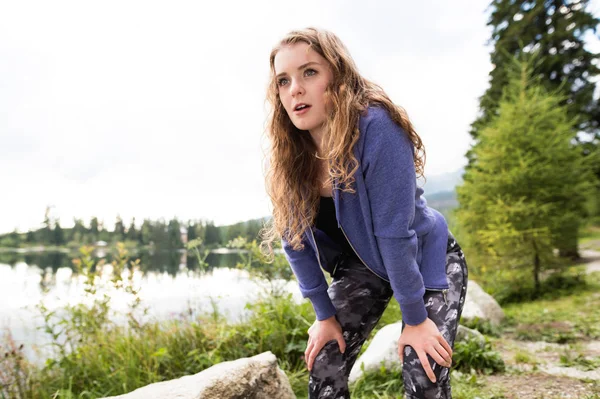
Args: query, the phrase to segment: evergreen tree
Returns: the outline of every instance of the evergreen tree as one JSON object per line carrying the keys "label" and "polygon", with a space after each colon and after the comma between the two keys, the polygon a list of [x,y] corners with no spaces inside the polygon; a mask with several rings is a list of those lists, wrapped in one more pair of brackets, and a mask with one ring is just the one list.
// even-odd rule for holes
{"label": "evergreen tree", "polygon": [[196,225],[191,221],[188,222],[187,231],[187,241],[189,242],[197,238],[198,237],[196,229]]}
{"label": "evergreen tree", "polygon": [[53,240],[52,233],[52,222],[50,216],[50,206],[46,206],[45,214],[44,217],[43,226],[40,233],[40,240],[42,244],[51,244]]}
{"label": "evergreen tree", "polygon": [[244,223],[240,222],[235,224],[227,226],[224,227],[224,242],[228,242],[238,237],[242,237],[246,238],[246,227]]}
{"label": "evergreen tree", "polygon": [[250,242],[254,240],[258,240],[258,236],[259,232],[262,227],[262,220],[260,219],[254,219],[247,222],[246,235],[249,242]]}
{"label": "evergreen tree", "polygon": [[179,221],[176,219],[172,219],[168,224],[167,230],[168,244],[168,249],[178,249],[183,248],[183,243],[181,237],[181,227]]}
{"label": "evergreen tree", "polygon": [[133,217],[130,225],[127,231],[126,236],[127,239],[133,241],[138,241],[140,240],[135,224],[135,217]]}
{"label": "evergreen tree", "polygon": [[97,217],[92,217],[91,221],[90,222],[90,228],[89,230],[91,238],[91,242],[94,243],[99,239],[99,223]]}
{"label": "evergreen tree", "polygon": [[98,224],[98,239],[102,241],[109,242],[111,242],[111,235],[107,228],[106,229],[105,224],[103,220],[100,220]]}
{"label": "evergreen tree", "polygon": [[161,250],[164,249],[169,249],[169,243],[167,231],[167,227],[163,219],[154,222],[152,226],[151,233],[151,239],[150,241],[154,248]]}
{"label": "evergreen tree", "polygon": [[152,234],[153,226],[151,221],[147,219],[144,219],[143,223],[142,223],[140,235],[140,240],[142,245],[150,245],[150,244],[152,240]]}
{"label": "evergreen tree", "polygon": [[114,239],[121,242],[124,241],[125,237],[125,228],[122,220],[120,216],[121,215],[117,215],[115,225],[113,236],[113,240]]}
{"label": "evergreen tree", "polygon": [[63,229],[61,228],[59,220],[57,219],[54,224],[54,228],[52,233],[53,239],[52,238],[52,243],[57,246],[61,246],[65,244],[66,243],[65,236]]}
{"label": "evergreen tree", "polygon": [[[491,54],[491,60],[494,68],[490,73],[490,86],[480,100],[480,115],[472,124],[470,133],[476,141],[480,132],[497,113],[501,93],[508,80],[507,73],[511,57],[534,51],[540,54],[539,62],[532,66],[532,76],[540,77],[540,82],[548,91],[561,90],[564,95],[559,105],[568,107],[567,112],[571,118],[578,118],[573,127],[572,136],[579,141],[580,151],[585,155],[595,156],[600,148],[600,107],[593,95],[595,87],[593,80],[600,70],[594,63],[600,55],[584,50],[583,36],[590,31],[595,32],[600,20],[592,15],[588,10],[589,0],[493,0],[490,5],[492,11],[488,23],[493,29],[490,42],[494,44],[494,50]],[[561,250],[562,255],[574,258],[578,257],[578,249],[572,246]],[[466,169],[470,168],[474,161],[475,154],[471,150],[467,154],[469,163]],[[569,240],[565,235],[565,242],[577,242],[576,232],[572,231]],[[600,179],[600,163],[596,163],[594,172]],[[589,196],[600,196],[600,190],[595,190]]]}
{"label": "evergreen tree", "polygon": [[32,244],[35,243],[35,235],[33,231],[29,230],[26,234],[26,238],[25,242],[28,244]]}
{"label": "evergreen tree", "polygon": [[213,222],[208,222],[205,227],[205,231],[204,240],[205,245],[221,245],[222,243],[221,236],[221,232],[219,228],[215,226]]}
{"label": "evergreen tree", "polygon": [[570,248],[584,213],[585,198],[595,181],[589,160],[572,143],[572,132],[577,120],[571,118],[564,105],[564,96],[556,92],[550,93],[541,86],[539,77],[533,78],[531,65],[539,54],[522,58],[524,62],[513,60],[514,68],[507,68],[509,79],[498,107],[498,113],[479,134],[479,140],[471,149],[476,156],[474,164],[465,172],[463,185],[457,188],[459,206],[457,213],[460,226],[467,236],[471,249],[491,254],[499,269],[510,267],[530,272],[538,289],[540,273],[544,267],[554,262],[552,248]]}
{"label": "evergreen tree", "polygon": [[74,226],[71,231],[70,241],[71,240],[79,245],[84,244],[89,244],[90,242],[87,236],[87,230],[82,219],[74,218]]}
{"label": "evergreen tree", "polygon": [[[523,52],[538,51],[541,55],[539,63],[533,66],[532,75],[540,77],[543,85],[550,91],[560,88],[565,95],[560,105],[569,105],[569,116],[579,118],[573,133],[577,131],[586,132],[600,139],[600,108],[597,100],[593,98],[595,84],[592,80],[600,70],[592,63],[600,56],[584,49],[583,36],[590,30],[595,31],[600,20],[592,15],[587,9],[590,0],[493,0],[490,5],[493,10],[487,25],[494,27],[490,41],[494,44],[494,50],[491,54],[491,60],[494,68],[490,73],[490,86],[480,100],[480,115],[471,127],[471,134],[474,139],[478,139],[479,133],[496,114],[502,91],[508,80],[507,70],[512,56],[517,56]],[[589,153],[591,140],[587,140],[584,153]],[[471,151],[468,155],[471,165],[474,155]]]}

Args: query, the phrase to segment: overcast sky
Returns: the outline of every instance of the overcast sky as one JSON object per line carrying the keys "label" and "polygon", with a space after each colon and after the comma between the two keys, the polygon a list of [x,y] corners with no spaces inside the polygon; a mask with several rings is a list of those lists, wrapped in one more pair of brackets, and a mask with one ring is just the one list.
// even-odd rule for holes
{"label": "overcast sky", "polygon": [[[128,224],[133,216],[139,225],[143,218],[209,219],[220,225],[269,215],[272,208],[264,189],[263,169],[266,113],[265,96],[268,74],[268,58],[271,48],[289,30],[313,25],[332,30],[345,42],[363,75],[383,86],[394,102],[405,107],[427,149],[426,176],[453,171],[467,164],[464,155],[471,141],[467,131],[477,112],[477,99],[487,87],[490,69],[486,1],[472,0],[436,1],[237,1],[208,2],[190,1],[94,1],[0,2],[0,233],[40,227],[47,204],[64,227],[71,227],[74,216],[86,222],[96,215],[111,229],[118,213]],[[598,51],[595,41],[589,48]]]}

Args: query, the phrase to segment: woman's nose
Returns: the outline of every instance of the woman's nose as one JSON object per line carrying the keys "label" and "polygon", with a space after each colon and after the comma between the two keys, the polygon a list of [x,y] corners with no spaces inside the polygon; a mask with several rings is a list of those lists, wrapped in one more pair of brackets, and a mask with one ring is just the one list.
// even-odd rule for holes
{"label": "woman's nose", "polygon": [[295,96],[304,92],[304,90],[302,86],[297,80],[293,80],[291,83],[291,88],[290,88],[292,96]]}

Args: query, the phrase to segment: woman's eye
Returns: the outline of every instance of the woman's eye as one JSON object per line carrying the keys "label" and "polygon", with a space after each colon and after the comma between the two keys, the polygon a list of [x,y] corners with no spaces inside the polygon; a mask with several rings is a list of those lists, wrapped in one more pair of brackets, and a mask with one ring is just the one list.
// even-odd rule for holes
{"label": "woman's eye", "polygon": [[280,78],[279,80],[278,78],[277,85],[280,86],[284,85],[287,81],[287,79],[285,78]]}
{"label": "woman's eye", "polygon": [[311,76],[317,73],[316,70],[312,69],[308,69],[304,72],[309,76]]}

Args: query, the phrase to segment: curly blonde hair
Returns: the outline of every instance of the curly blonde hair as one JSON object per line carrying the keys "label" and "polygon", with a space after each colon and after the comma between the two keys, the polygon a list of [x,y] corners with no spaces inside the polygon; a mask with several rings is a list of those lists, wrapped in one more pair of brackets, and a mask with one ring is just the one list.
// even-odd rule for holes
{"label": "curly blonde hair", "polygon": [[326,30],[310,27],[305,29],[290,31],[272,50],[270,56],[270,81],[267,92],[267,100],[271,107],[267,123],[266,133],[270,143],[268,168],[265,175],[265,186],[273,205],[273,217],[261,229],[261,250],[269,260],[273,258],[273,242],[285,238],[295,250],[303,250],[302,233],[313,224],[318,211],[320,197],[319,186],[319,166],[316,157],[317,147],[309,134],[305,134],[294,126],[280,100],[274,64],[275,56],[282,47],[302,42],[306,43],[326,60],[331,68],[334,77],[325,92],[325,101],[331,105],[331,110],[325,123],[323,147],[329,168],[328,184],[336,178],[342,191],[356,193],[351,186],[355,181],[353,176],[358,167],[358,161],[353,153],[353,148],[359,137],[359,116],[366,111],[369,105],[376,104],[386,109],[392,118],[408,135],[414,146],[414,159],[417,175],[422,177],[425,163],[425,151],[423,143],[415,131],[404,109],[394,104],[380,86],[361,76],[347,49],[337,36]]}

